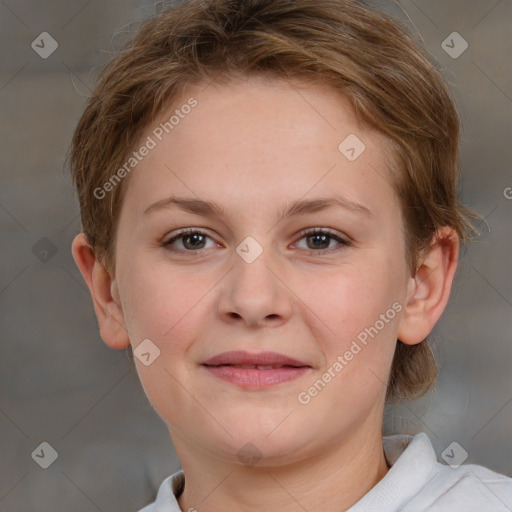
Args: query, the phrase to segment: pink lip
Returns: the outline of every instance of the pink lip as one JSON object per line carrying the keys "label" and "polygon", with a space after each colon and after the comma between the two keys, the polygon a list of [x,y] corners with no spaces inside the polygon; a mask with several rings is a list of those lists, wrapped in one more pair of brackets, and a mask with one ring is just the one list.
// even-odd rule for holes
{"label": "pink lip", "polygon": [[252,353],[244,351],[231,351],[219,354],[203,362],[202,364],[211,366],[230,365],[283,365],[299,367],[310,366],[303,362],[278,353],[269,351],[256,353]]}
{"label": "pink lip", "polygon": [[[232,383],[244,389],[253,390],[263,390],[275,385],[299,378],[311,369],[311,366],[300,361],[278,353],[272,352],[251,353],[242,351],[233,351],[223,353],[206,360],[202,364],[208,371],[218,378]],[[255,366],[273,366],[276,368],[259,368]],[[250,366],[255,368],[246,368]]]}

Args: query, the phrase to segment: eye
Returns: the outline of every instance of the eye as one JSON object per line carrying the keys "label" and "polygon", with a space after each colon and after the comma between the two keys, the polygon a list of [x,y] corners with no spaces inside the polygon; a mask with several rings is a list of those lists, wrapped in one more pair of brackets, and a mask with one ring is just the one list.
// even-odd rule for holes
{"label": "eye", "polygon": [[[178,251],[192,252],[196,252],[199,250],[209,248],[205,246],[207,238],[213,241],[205,232],[200,230],[191,228],[182,230],[162,244],[171,251],[180,252]],[[179,243],[183,246],[180,248],[176,248],[174,244]],[[216,246],[215,242],[210,247]]]}
{"label": "eye", "polygon": [[[300,240],[305,239],[307,245],[306,249],[317,254],[321,254],[338,250],[350,245],[350,242],[342,238],[330,229],[313,228],[315,229],[307,230],[301,233],[302,236]],[[331,246],[332,241],[338,242],[338,245]]]}
{"label": "eye", "polygon": [[[206,232],[199,229],[188,228],[180,231],[173,236],[163,244],[167,249],[173,252],[198,252],[203,249],[213,248],[217,245]],[[342,238],[333,231],[329,229],[314,228],[302,232],[300,240],[306,239],[307,250],[318,255],[335,251],[350,245],[350,242]],[[212,242],[209,247],[206,245],[209,238]],[[338,243],[332,247],[333,241]],[[178,243],[182,246],[175,247]]]}

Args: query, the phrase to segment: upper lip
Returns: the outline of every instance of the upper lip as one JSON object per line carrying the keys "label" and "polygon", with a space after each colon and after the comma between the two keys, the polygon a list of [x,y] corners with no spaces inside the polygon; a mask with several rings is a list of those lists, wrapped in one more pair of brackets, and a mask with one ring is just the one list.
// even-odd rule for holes
{"label": "upper lip", "polygon": [[256,353],[252,353],[244,351],[229,351],[217,355],[203,362],[202,364],[210,366],[233,365],[253,365],[279,366],[310,367],[310,365],[298,360],[276,352],[267,351]]}

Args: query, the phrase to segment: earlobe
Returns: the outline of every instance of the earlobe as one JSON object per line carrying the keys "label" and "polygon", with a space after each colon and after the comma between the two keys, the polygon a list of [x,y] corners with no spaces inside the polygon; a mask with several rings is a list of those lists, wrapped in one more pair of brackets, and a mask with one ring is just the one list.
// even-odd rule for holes
{"label": "earlobe", "polygon": [[441,316],[448,302],[453,281],[458,263],[459,245],[459,239],[457,233],[449,227],[443,227],[438,231],[430,248],[423,257],[414,276],[410,278],[408,294],[398,333],[398,339],[403,343],[411,345],[419,343],[425,339],[430,333]]}
{"label": "earlobe", "polygon": [[98,321],[101,336],[104,342],[112,348],[121,350],[127,348],[130,344],[115,280],[110,275],[98,258],[88,241],[85,233],[80,233],[74,239],[72,245],[72,255],[88,287],[92,297],[94,308]]}

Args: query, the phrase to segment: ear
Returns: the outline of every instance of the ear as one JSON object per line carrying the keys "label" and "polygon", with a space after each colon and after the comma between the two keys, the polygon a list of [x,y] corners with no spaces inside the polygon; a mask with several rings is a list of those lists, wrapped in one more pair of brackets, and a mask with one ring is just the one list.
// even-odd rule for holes
{"label": "ear", "polygon": [[90,291],[102,338],[105,343],[112,348],[121,350],[127,348],[130,343],[119,298],[116,280],[110,276],[103,263],[99,261],[93,249],[87,240],[85,233],[80,233],[74,239],[72,245],[72,255]]}
{"label": "ear", "polygon": [[459,237],[452,228],[444,227],[437,231],[430,248],[422,258],[414,276],[410,278],[406,303],[400,323],[397,337],[402,343],[410,345],[418,344],[428,336],[441,316],[448,302],[452,285],[458,262],[459,246]]}

